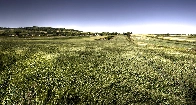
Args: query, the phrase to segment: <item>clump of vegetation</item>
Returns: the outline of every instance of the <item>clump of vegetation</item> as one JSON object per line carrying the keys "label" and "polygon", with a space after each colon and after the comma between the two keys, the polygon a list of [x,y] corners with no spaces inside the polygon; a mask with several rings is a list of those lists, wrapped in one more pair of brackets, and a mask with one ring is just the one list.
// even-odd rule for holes
{"label": "clump of vegetation", "polygon": [[195,55],[184,52],[180,54],[175,54],[177,50],[166,47],[162,49],[153,49],[150,47],[142,47],[134,46],[134,44],[127,41],[125,36],[118,35],[120,36],[113,37],[113,40],[101,41],[87,41],[81,38],[72,38],[66,39],[53,38],[53,40],[49,39],[43,39],[41,38],[37,40],[25,39],[16,39],[8,38],[0,41],[0,65],[1,69],[0,74],[0,96],[1,104],[195,104],[196,77],[195,72],[196,63]]}

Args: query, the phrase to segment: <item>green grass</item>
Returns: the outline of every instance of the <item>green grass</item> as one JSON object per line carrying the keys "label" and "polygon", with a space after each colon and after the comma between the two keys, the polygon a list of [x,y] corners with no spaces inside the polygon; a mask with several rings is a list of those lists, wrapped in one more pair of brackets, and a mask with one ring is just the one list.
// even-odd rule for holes
{"label": "green grass", "polygon": [[[130,104],[195,104],[196,88],[196,74],[195,76],[196,62],[195,56],[193,53],[183,52],[178,50],[180,45],[172,43],[166,43],[166,41],[159,41],[156,38],[155,41],[149,40],[146,43],[150,44],[150,46],[138,46],[128,41],[125,36],[116,36],[111,40],[105,40],[89,41],[88,38],[64,38],[42,39],[30,40],[32,39],[12,38],[0,39],[0,88],[0,96],[1,104],[123,104],[121,105]],[[164,47],[161,49],[157,47],[157,43]],[[172,44],[174,48],[171,48]]]}

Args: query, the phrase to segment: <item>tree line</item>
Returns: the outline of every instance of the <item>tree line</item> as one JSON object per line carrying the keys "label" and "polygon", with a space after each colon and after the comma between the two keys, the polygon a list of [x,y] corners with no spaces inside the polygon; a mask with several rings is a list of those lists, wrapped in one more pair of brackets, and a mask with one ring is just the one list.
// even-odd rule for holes
{"label": "tree line", "polygon": [[118,35],[121,33],[113,32],[100,32],[102,33],[94,32],[95,33],[91,32],[85,32],[77,30],[71,29],[60,28],[44,27],[32,26],[34,27],[22,27],[14,28],[4,27],[0,27],[0,36],[12,36],[25,37],[42,36],[95,36],[100,35],[98,36],[113,35]]}

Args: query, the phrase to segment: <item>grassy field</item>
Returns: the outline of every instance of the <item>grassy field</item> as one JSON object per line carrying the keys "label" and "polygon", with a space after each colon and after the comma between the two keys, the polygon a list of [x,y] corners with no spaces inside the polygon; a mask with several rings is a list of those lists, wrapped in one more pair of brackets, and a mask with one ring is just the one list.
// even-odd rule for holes
{"label": "grassy field", "polygon": [[196,72],[195,74],[196,66],[195,43],[183,42],[162,39],[150,37],[136,36],[131,38],[135,41],[131,43],[130,39],[123,35],[119,35],[110,40],[94,40],[100,37],[88,37],[38,38],[0,38],[0,104],[47,104],[80,104],[84,105],[89,104],[123,105],[134,104],[138,105],[143,104],[192,104],[196,103]]}

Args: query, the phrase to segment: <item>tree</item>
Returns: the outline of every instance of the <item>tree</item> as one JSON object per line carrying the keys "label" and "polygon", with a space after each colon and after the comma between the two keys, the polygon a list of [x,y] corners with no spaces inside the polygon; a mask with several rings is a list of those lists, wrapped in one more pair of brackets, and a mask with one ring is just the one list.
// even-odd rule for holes
{"label": "tree", "polygon": [[16,35],[20,36],[21,31],[20,30],[16,30],[15,33]]}
{"label": "tree", "polygon": [[130,36],[130,32],[127,32],[127,36]]}

